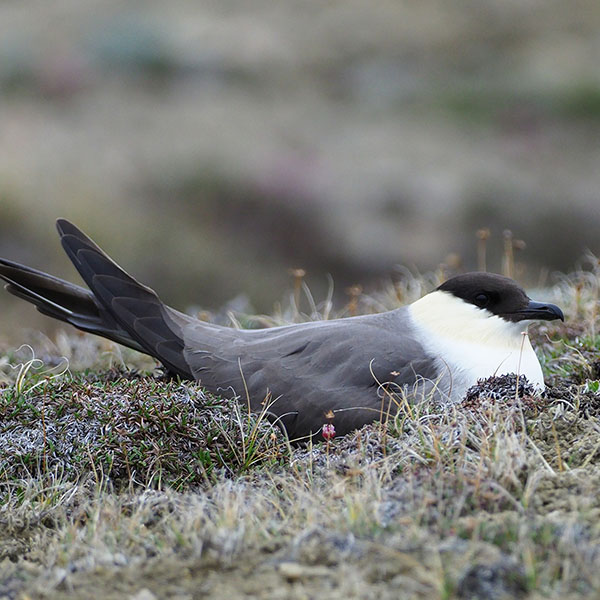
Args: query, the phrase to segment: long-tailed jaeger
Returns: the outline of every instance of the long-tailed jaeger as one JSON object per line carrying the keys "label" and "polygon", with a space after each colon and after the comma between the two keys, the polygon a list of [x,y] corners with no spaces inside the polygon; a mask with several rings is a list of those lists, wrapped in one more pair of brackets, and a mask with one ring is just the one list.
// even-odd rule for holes
{"label": "long-tailed jaeger", "polygon": [[240,402],[249,402],[253,411],[267,410],[270,417],[284,426],[291,440],[320,434],[323,424],[333,422],[337,434],[343,434],[395,411],[397,402],[429,397],[448,402],[460,401],[468,388],[484,377],[512,373],[523,375],[541,391],[544,386],[541,366],[527,336],[522,335],[529,321],[564,319],[562,312],[556,305],[532,301],[518,284],[506,277],[485,273],[469,273],[453,277],[413,304],[384,313],[253,330],[240,330],[207,323],[165,306],[154,291],[136,281],[103,252],[91,239],[69,222],[59,218],[57,225],[63,247],[90,290],[19,264],[0,258],[0,275],[7,283],[6,290],[32,303],[42,313],[153,356],[172,374],[197,381],[214,394],[237,396]]}

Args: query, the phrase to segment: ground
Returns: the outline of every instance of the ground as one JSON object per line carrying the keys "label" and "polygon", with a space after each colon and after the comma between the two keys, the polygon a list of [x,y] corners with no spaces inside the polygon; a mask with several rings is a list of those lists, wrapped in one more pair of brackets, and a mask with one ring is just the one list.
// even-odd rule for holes
{"label": "ground", "polygon": [[194,384],[167,379],[141,356],[87,336],[62,334],[54,341],[35,339],[36,362],[29,347],[5,350],[0,359],[3,380],[0,396],[0,598],[130,598],[135,600],[213,598],[585,598],[599,594],[600,514],[600,338],[597,334],[598,272],[565,276],[551,293],[567,314],[567,323],[538,326],[529,333],[540,355],[548,386],[544,397],[537,396],[523,378],[505,377],[489,380],[472,389],[462,404],[444,410],[431,403],[401,406],[397,417],[315,446],[293,447],[259,415],[248,415],[243,405],[211,397]]}

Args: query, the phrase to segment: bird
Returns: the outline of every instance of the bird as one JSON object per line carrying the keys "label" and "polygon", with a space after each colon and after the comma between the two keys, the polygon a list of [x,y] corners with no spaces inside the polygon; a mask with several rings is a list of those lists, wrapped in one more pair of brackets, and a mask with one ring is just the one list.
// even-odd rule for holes
{"label": "bird", "polygon": [[564,319],[563,311],[554,304],[533,301],[515,281],[502,275],[484,272],[463,273],[450,278],[414,303],[381,313],[255,329],[236,329],[203,321],[163,304],[155,291],[134,279],[76,226],[61,217],[56,223],[63,248],[89,289],[26,266],[0,258],[0,275],[8,292],[35,305],[38,312],[155,357],[170,375],[197,382],[210,392],[248,404],[252,411],[265,414],[283,429],[290,440],[323,439],[323,425],[327,425],[327,435],[342,435],[395,413],[405,401],[432,400],[443,404],[460,403],[469,387],[490,376],[514,373],[524,376],[540,393],[544,388],[542,369],[528,336],[524,334],[530,321]]}

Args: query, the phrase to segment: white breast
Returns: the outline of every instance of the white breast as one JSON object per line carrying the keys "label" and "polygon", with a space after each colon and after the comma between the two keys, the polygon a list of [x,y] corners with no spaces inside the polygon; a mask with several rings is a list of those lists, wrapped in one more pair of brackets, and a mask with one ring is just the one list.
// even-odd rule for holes
{"label": "white breast", "polygon": [[450,387],[447,391],[451,401],[460,401],[468,388],[482,378],[512,373],[523,375],[541,392],[544,388],[543,375],[539,361],[526,334],[527,322],[512,323],[505,320],[443,291],[435,291],[409,306],[409,311],[415,327],[426,350],[438,358],[442,369],[447,369],[450,380]]}

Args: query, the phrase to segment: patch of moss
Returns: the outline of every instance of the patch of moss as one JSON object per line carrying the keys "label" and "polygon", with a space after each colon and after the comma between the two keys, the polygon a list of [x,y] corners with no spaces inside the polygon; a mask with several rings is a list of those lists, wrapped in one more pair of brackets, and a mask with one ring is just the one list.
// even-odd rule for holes
{"label": "patch of moss", "polygon": [[107,373],[90,373],[46,381],[32,390],[19,393],[13,388],[6,387],[0,395],[0,461],[3,479],[7,481],[35,476],[59,469],[71,478],[92,472],[97,480],[109,479],[116,487],[132,485],[179,488],[212,482],[220,472],[238,475],[253,466],[280,461],[285,450],[281,434],[259,415],[245,414],[236,403],[206,394],[199,386],[172,380],[168,381],[112,370]]}

